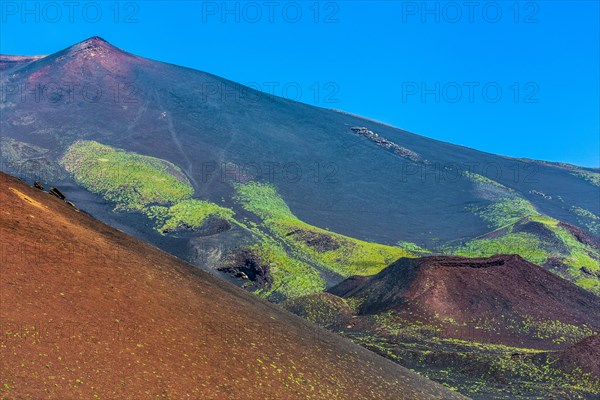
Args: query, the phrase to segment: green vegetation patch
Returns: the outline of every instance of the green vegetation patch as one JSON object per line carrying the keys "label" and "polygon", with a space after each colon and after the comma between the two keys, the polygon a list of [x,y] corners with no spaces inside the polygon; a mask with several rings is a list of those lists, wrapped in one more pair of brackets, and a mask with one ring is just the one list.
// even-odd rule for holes
{"label": "green vegetation patch", "polygon": [[575,275],[579,276],[579,273],[582,268],[586,268],[589,271],[600,271],[600,252],[596,249],[584,244],[579,241],[564,227],[555,227],[554,232],[567,247],[570,253],[566,255],[565,263],[571,267],[570,271]]}
{"label": "green vegetation patch", "polygon": [[465,175],[473,182],[474,182],[483,198],[492,201],[492,204],[484,207],[472,207],[468,209],[473,212],[489,223],[492,228],[500,228],[516,222],[523,218],[540,215],[540,214],[530,202],[520,197],[511,189],[495,181],[483,176],[469,172]]}
{"label": "green vegetation patch", "polygon": [[274,186],[253,181],[245,184],[236,184],[235,187],[237,194],[237,198],[242,204],[245,209],[255,214],[264,220],[276,219],[295,218],[288,206],[278,193]]}
{"label": "green vegetation patch", "polygon": [[[391,312],[385,312],[372,316],[374,324],[368,331],[348,329],[340,331],[341,334],[387,358],[474,399],[508,399],[575,398],[590,399],[600,395],[600,382],[590,374],[579,371],[567,372],[560,369],[555,365],[555,359],[549,351],[491,343],[486,343],[449,337],[438,326],[407,320]],[[592,333],[586,327],[577,327],[555,321],[523,321],[519,328],[529,329],[532,334],[542,337],[560,338],[567,335],[572,342]]]}
{"label": "green vegetation patch", "polygon": [[[517,195],[513,190],[489,179],[475,174],[468,174],[469,178],[476,184],[482,196],[493,203],[489,205],[470,209],[490,224],[495,230],[486,235],[469,241],[458,247],[445,248],[445,252],[456,255],[468,257],[487,257],[497,254],[516,254],[533,263],[542,266],[550,262],[558,260],[566,267],[566,271],[552,270],[562,277],[596,294],[600,294],[600,280],[595,273],[600,270],[600,251],[579,241],[565,228],[559,225],[559,221],[537,211],[531,203]],[[517,231],[515,227],[528,222],[540,223],[543,227],[539,233]],[[594,214],[586,210],[578,209],[572,211],[594,223],[597,223]]]}
{"label": "green vegetation patch", "polygon": [[571,211],[577,215],[583,217],[588,218],[595,221],[600,221],[600,217],[588,210],[575,206],[571,206]]}
{"label": "green vegetation patch", "polygon": [[600,282],[597,278],[593,278],[589,277],[590,278],[579,278],[575,283],[579,286],[585,289],[600,295]]}
{"label": "green vegetation patch", "polygon": [[489,257],[498,254],[516,254],[533,263],[540,265],[546,263],[551,254],[543,248],[541,240],[535,235],[530,233],[520,232],[518,233],[509,233],[493,238],[482,238],[472,240],[459,247],[450,251],[455,255],[469,257]]}
{"label": "green vegetation patch", "polygon": [[526,217],[537,215],[539,214],[530,202],[524,199],[516,197],[511,198],[505,198],[486,207],[474,210],[476,214],[483,218],[495,228],[499,228],[516,222]]}
{"label": "green vegetation patch", "polygon": [[234,213],[232,209],[222,207],[214,203],[193,199],[188,199],[180,202],[170,207],[158,206],[151,206],[148,213],[157,221],[157,229],[161,232],[166,232],[182,230],[192,230],[200,228],[211,217],[218,217],[227,220],[232,220]]}
{"label": "green vegetation patch", "polygon": [[376,274],[393,262],[402,257],[415,257],[414,254],[402,248],[367,242],[345,236],[312,226],[299,220],[286,219],[282,220],[272,221],[271,227],[291,246],[304,252],[328,268],[344,277],[355,275],[361,275],[365,276]]}
{"label": "green vegetation patch", "polygon": [[574,344],[595,333],[591,328],[585,325],[581,326],[570,324],[557,320],[541,320],[526,316],[519,321],[506,321],[506,328],[511,329],[516,332],[527,335],[532,338],[546,340],[551,340],[558,344],[567,343]]}
{"label": "green vegetation patch", "polygon": [[325,290],[325,282],[317,271],[311,266],[306,263],[291,257],[282,246],[282,245],[272,238],[262,235],[262,240],[258,243],[250,247],[263,261],[269,264],[271,273],[273,277],[273,283],[269,289],[258,290],[257,294],[266,297],[270,297],[274,300],[284,300],[290,298],[297,297]]}
{"label": "green vegetation patch", "polygon": [[237,193],[236,199],[241,203],[243,208],[257,215],[272,235],[285,243],[299,258],[307,258],[322,267],[345,277],[352,275],[370,275],[378,273],[389,264],[401,257],[415,257],[415,254],[401,247],[390,246],[367,242],[352,238],[310,225],[298,219],[292,212],[273,186],[268,184],[253,182],[245,184],[239,184],[235,186]]}
{"label": "green vegetation patch", "polygon": [[74,177],[75,181],[90,191],[101,195],[104,199],[116,203],[115,211],[136,211],[144,214],[156,222],[156,228],[160,233],[199,229],[211,216],[232,220],[233,211],[216,204],[191,198],[195,191],[188,179],[180,168],[165,160],[129,152],[92,141],[78,141],[69,147],[60,163]]}
{"label": "green vegetation patch", "polygon": [[300,316],[320,326],[328,328],[338,326],[345,323],[352,315],[352,308],[348,305],[344,299],[327,293],[317,293],[309,295],[303,296],[289,300],[283,303],[284,307],[295,314]]}
{"label": "green vegetation patch", "polygon": [[[555,221],[545,224],[562,246],[557,246],[556,242],[550,242],[546,239],[532,233],[524,232],[513,232],[514,226],[506,227],[502,232],[495,236],[480,238],[469,241],[461,246],[446,249],[446,253],[467,257],[487,257],[497,254],[516,254],[533,263],[542,266],[546,265],[551,259],[559,260],[566,267],[566,271],[551,271],[583,288],[600,295],[600,281],[597,274],[600,269],[600,251],[580,242],[566,229],[558,225],[558,221]],[[560,251],[560,247],[565,248]]]}
{"label": "green vegetation patch", "polygon": [[578,221],[583,225],[591,232],[596,234],[600,234],[600,217],[592,212],[586,209],[580,208],[582,207],[573,206],[569,209],[578,216]]}
{"label": "green vegetation patch", "polygon": [[572,174],[586,180],[592,184],[596,186],[600,187],[600,173],[581,170],[578,170]]}
{"label": "green vegetation patch", "polygon": [[180,168],[167,161],[118,149],[92,141],[78,141],[69,147],[61,161],[64,168],[72,174],[77,183],[94,193],[101,194],[105,199],[116,203],[116,210],[141,211],[149,204],[172,204],[189,198],[193,195],[194,190],[191,184]]}
{"label": "green vegetation patch", "polygon": [[431,251],[416,244],[411,242],[400,241],[398,242],[397,242],[396,246],[406,250],[412,253],[417,254],[420,256],[424,256],[432,254],[431,253]]}

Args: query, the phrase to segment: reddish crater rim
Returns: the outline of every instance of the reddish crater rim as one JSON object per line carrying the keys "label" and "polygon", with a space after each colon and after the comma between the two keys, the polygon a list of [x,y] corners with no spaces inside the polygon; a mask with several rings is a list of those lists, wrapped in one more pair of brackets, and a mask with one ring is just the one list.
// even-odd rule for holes
{"label": "reddish crater rim", "polygon": [[500,254],[502,255],[497,255],[487,258],[470,258],[455,256],[436,256],[424,257],[419,261],[422,265],[434,267],[447,267],[480,268],[500,267],[508,263],[522,259],[519,255],[509,254]]}

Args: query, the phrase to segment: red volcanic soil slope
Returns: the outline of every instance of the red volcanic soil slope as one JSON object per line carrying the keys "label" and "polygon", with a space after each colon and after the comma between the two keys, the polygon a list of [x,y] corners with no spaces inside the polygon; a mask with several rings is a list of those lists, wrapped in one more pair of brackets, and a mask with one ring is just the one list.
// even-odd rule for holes
{"label": "red volcanic soil slope", "polygon": [[558,362],[561,367],[567,370],[581,369],[584,372],[590,373],[600,379],[600,335],[597,334],[586,338],[578,343],[558,353]]}
{"label": "red volcanic soil slope", "polygon": [[478,318],[495,319],[501,321],[511,318],[529,317],[545,320],[558,320],[565,323],[586,324],[596,328],[600,327],[600,298],[554,275],[516,255],[499,255],[488,258],[471,259],[460,257],[433,256],[416,259],[400,259],[376,275],[365,278],[351,277],[328,291],[342,297],[352,297],[361,299],[360,314],[370,314],[391,309],[419,316],[450,318],[461,323],[466,323]]}
{"label": "red volcanic soil slope", "polygon": [[2,399],[154,399],[450,399],[462,397],[440,386],[347,341],[317,328],[290,314],[155,248],[103,224],[55,197],[0,173],[0,324],[0,389]]}

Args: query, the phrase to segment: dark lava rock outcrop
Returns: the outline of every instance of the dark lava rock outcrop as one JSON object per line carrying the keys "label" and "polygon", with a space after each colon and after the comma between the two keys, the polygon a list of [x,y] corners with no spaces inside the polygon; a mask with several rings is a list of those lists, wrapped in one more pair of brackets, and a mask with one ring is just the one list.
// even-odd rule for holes
{"label": "dark lava rock outcrop", "polygon": [[378,145],[390,151],[396,155],[403,158],[419,163],[426,163],[426,161],[419,155],[415,152],[405,147],[401,146],[394,142],[385,138],[374,132],[365,127],[352,127],[351,129],[356,133],[372,141]]}
{"label": "dark lava rock outcrop", "polygon": [[325,252],[335,250],[339,248],[340,244],[330,235],[319,233],[320,232],[309,231],[301,229],[298,229],[293,231],[286,234],[286,236],[290,236],[298,238],[304,242],[307,245],[313,248],[317,251],[321,252]]}
{"label": "dark lava rock outcrop", "polygon": [[218,270],[239,279],[249,280],[257,286],[261,288],[268,288],[273,282],[273,278],[270,271],[270,267],[263,261],[261,257],[249,249],[243,249],[228,256],[221,265]]}

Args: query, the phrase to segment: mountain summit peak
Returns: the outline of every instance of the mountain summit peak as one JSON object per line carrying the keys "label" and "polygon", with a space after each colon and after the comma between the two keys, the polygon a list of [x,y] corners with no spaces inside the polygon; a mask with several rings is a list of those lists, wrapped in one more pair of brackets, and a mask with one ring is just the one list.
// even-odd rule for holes
{"label": "mountain summit peak", "polygon": [[125,61],[136,57],[114,46],[104,39],[98,36],[93,36],[66,49],[67,54],[75,59],[82,61],[92,61],[112,64],[105,66],[113,68]]}
{"label": "mountain summit peak", "polygon": [[101,37],[99,36],[93,36],[81,42],[82,43],[87,43],[102,44],[106,44],[110,45],[110,43]]}
{"label": "mountain summit peak", "polygon": [[103,48],[108,49],[119,50],[114,46],[104,39],[98,36],[93,36],[80,42],[71,47],[77,49],[86,49]]}

